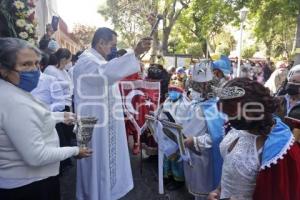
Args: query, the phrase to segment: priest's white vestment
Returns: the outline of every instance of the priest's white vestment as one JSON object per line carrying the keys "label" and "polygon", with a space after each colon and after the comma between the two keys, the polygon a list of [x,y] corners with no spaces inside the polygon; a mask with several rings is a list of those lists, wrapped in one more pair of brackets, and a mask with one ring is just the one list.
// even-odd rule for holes
{"label": "priest's white vestment", "polygon": [[129,53],[119,58],[114,59],[108,62],[94,49],[87,49],[80,57],[74,68],[73,76],[75,85],[74,92],[75,111],[80,116],[96,117],[98,121],[93,133],[92,140],[89,145],[93,152],[92,157],[78,160],[77,165],[77,183],[76,194],[77,200],[113,200],[121,198],[129,192],[133,187],[133,181],[126,135],[121,96],[117,82],[122,79],[141,70],[139,62],[133,53]]}

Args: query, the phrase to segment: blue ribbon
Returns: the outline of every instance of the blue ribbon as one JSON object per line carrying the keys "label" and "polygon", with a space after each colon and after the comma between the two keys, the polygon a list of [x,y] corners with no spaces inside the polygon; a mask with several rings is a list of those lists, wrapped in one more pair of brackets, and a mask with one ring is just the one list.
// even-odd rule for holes
{"label": "blue ribbon", "polygon": [[207,101],[206,101],[201,104],[202,109],[207,122],[208,130],[212,140],[212,146],[211,150],[213,161],[213,187],[215,188],[219,186],[221,178],[223,160],[220,153],[220,144],[224,136],[224,118],[218,110],[217,105],[217,101],[216,99],[212,99]]}

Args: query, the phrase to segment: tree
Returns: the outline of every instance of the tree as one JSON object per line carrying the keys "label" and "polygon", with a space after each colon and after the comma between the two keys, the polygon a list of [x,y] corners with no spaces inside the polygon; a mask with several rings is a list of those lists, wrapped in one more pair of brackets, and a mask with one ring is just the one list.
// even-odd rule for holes
{"label": "tree", "polygon": [[215,52],[220,55],[224,55],[229,56],[231,51],[229,47],[223,44],[219,44],[221,45],[218,45]]}
{"label": "tree", "polygon": [[188,7],[191,2],[191,0],[164,0],[163,2],[162,0],[163,10],[163,14],[164,18],[163,23],[163,31],[162,48],[163,54],[167,54],[169,53],[168,48],[168,43],[171,32],[176,22],[179,18],[181,14],[184,10],[188,8]]}
{"label": "tree", "polygon": [[[298,36],[295,35],[296,29],[296,25],[297,17],[300,13],[300,7],[299,0],[232,0],[230,2],[238,9],[242,9],[240,8],[245,7],[250,8],[249,19],[255,22],[253,30],[256,37],[258,41],[262,41],[265,45],[267,49],[266,55],[271,56],[285,55],[288,57],[290,56],[293,48],[293,38],[297,37],[298,39],[300,36],[300,32]],[[295,40],[300,43],[299,39]]]}
{"label": "tree", "polygon": [[[268,56],[272,56],[276,57],[280,56],[291,57],[294,48],[297,47],[298,53],[300,46],[300,7],[299,0],[151,0],[147,1],[139,0],[107,0],[107,6],[101,8],[99,12],[112,21],[122,40],[124,45],[130,46],[134,46],[139,38],[146,36],[151,31],[151,26],[147,21],[147,16],[151,13],[157,14],[162,13],[164,17],[163,22],[163,30],[154,34],[154,46],[152,54],[156,54],[159,47],[159,37],[162,41],[162,51],[166,56],[169,52],[176,53],[188,53],[197,54],[201,58],[207,51],[207,45],[213,50],[223,51],[227,52],[235,48],[236,42],[231,34],[223,30],[224,26],[229,24],[235,26],[239,25],[240,20],[238,16],[241,8],[245,7],[249,8],[248,20],[251,24],[253,34],[257,40],[257,43],[263,43],[266,47]],[[297,34],[296,44],[292,41]],[[298,30],[296,35],[296,28],[298,25]],[[300,53],[298,54],[300,63]]]}
{"label": "tree", "polygon": [[121,38],[123,44],[127,44],[127,47],[131,47],[135,46],[139,39],[143,37],[148,36],[150,32],[154,25],[148,22],[148,15],[157,15],[162,12],[163,18],[163,28],[161,37],[162,39],[162,46],[159,41],[160,36],[159,31],[154,32],[153,39],[153,46],[151,54],[151,62],[154,62],[156,56],[161,49],[163,54],[168,54],[168,43],[170,34],[180,15],[183,10],[187,8],[191,0],[151,0],[147,1],[141,0],[107,0],[107,6],[101,7],[98,12],[103,15],[107,20],[109,19],[114,24],[115,30],[120,34]]}
{"label": "tree", "polygon": [[107,5],[100,7],[98,12],[103,15],[106,20],[110,20],[114,26],[116,31],[117,31],[126,47],[134,47],[137,43],[139,39],[146,36],[150,32],[151,26],[147,21],[147,17],[152,11],[156,0],[142,1],[144,0],[107,0]]}
{"label": "tree", "polygon": [[[235,13],[233,8],[230,3],[222,0],[193,0],[188,9],[184,10],[178,22],[174,31],[176,30],[174,37],[182,36],[184,42],[190,43],[193,42],[193,43],[197,42],[201,47],[201,52],[206,54],[207,48],[207,43],[223,31],[224,26],[237,18],[237,14]],[[234,44],[231,45],[234,46]]]}
{"label": "tree", "polygon": [[212,48],[216,50],[221,48],[222,49],[226,48],[229,52],[235,49],[237,44],[237,42],[234,37],[230,32],[222,30],[221,32],[215,35],[212,35],[210,43],[212,47]]}
{"label": "tree", "polygon": [[80,44],[81,48],[88,48],[90,45],[94,34],[96,30],[96,27],[92,26],[89,26],[80,24],[76,24],[73,29],[72,33],[75,40]]}
{"label": "tree", "polygon": [[252,58],[256,51],[256,47],[255,46],[252,46],[244,48],[242,52],[242,56],[244,59],[248,59]]}

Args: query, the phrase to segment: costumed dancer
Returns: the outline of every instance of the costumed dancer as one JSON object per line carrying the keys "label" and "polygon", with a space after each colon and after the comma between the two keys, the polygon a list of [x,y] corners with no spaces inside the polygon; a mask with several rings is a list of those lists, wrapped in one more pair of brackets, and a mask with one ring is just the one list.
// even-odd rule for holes
{"label": "costumed dancer", "polygon": [[[179,74],[176,74],[171,77],[170,83],[168,89],[168,97],[164,103],[159,118],[161,120],[166,120],[178,124],[182,124],[183,117],[187,114],[183,111],[187,111],[187,108],[184,106],[189,106],[190,103],[189,100],[184,93],[184,84],[183,80]],[[167,158],[166,156],[164,159],[163,168],[164,182],[167,189],[171,191],[178,189],[184,185],[184,177],[183,162],[180,158],[179,152]]]}
{"label": "costumed dancer", "polygon": [[190,150],[190,154],[192,166],[185,162],[184,163],[184,173],[187,187],[190,193],[194,195],[196,200],[206,200],[208,193],[218,186],[221,178],[222,163],[222,159],[220,154],[219,145],[224,135],[224,120],[221,116],[217,108],[217,102],[214,85],[216,85],[217,81],[213,76],[210,61],[204,61],[192,67],[192,77],[190,82],[192,102],[186,114],[187,114],[186,119],[183,124],[183,132],[187,139],[185,139],[185,145],[190,149],[194,149],[194,151]]}
{"label": "costumed dancer", "polygon": [[232,129],[224,138],[220,145],[220,150],[224,160],[220,187],[209,194],[209,200],[229,198],[240,200],[300,200],[300,148],[299,143],[295,143],[293,135],[288,126],[283,123],[279,118],[272,114],[276,110],[277,104],[271,95],[269,90],[260,84],[247,78],[238,78],[229,81],[221,91],[219,96],[220,100],[218,104],[221,111],[227,115]]}

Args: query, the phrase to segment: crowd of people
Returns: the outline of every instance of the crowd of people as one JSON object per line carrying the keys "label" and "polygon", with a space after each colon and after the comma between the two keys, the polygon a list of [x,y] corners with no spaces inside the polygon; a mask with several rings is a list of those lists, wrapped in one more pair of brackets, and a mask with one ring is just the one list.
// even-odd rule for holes
{"label": "crowd of people", "polygon": [[[208,199],[213,200],[223,199],[240,200],[300,200],[300,111],[300,65],[293,66],[283,62],[278,62],[273,70],[270,62],[244,62],[239,73],[235,62],[222,55],[218,60],[199,60],[188,68],[182,67],[168,71],[162,64],[152,64],[146,69],[139,57],[151,48],[151,38],[142,38],[133,50],[117,51],[117,33],[108,28],[98,28],[91,42],[91,47],[74,55],[68,49],[60,47],[53,37],[51,26],[47,26],[46,33],[39,43],[39,48],[33,46],[23,40],[15,38],[0,38],[0,198],[7,200],[55,200],[60,199],[59,181],[58,176],[72,164],[71,156],[77,158],[76,199],[81,200],[110,200],[119,199],[126,195],[134,186],[126,133],[134,134],[133,154],[138,154],[141,146],[147,150],[145,154],[156,155],[162,141],[158,141],[152,131],[146,130],[139,136],[124,115],[120,91],[119,82],[140,79],[159,81],[161,86],[160,107],[154,114],[158,121],[167,121],[182,127],[185,147],[189,153],[188,159],[179,150],[179,140],[175,150],[168,149],[168,141],[164,141],[166,148],[160,149],[164,151],[163,170],[164,183],[167,190],[176,190],[185,186],[196,200]],[[78,147],[73,129],[78,116],[94,117],[98,120],[93,132],[93,136],[88,148]]]}
{"label": "crowd of people", "polygon": [[[273,73],[270,68],[266,71],[260,66],[253,64],[247,67],[247,62],[242,67],[248,71],[260,73],[241,73],[239,77],[235,77],[234,70],[235,61],[231,61],[226,57],[222,55],[220,59],[212,62],[207,60],[198,62],[188,70],[180,68],[173,72],[168,88],[168,97],[164,102],[157,118],[162,122],[166,120],[182,126],[182,132],[185,138],[184,143],[189,150],[190,157],[187,161],[176,151],[170,155],[172,141],[163,145],[165,156],[163,165],[165,186],[169,190],[177,189],[185,184],[189,192],[194,195],[196,199],[239,199],[243,200],[258,199],[300,199],[297,191],[300,187],[298,179],[299,175],[299,113],[299,74],[300,65],[290,66],[283,62],[278,62]],[[264,73],[269,73],[267,77],[259,80],[258,76],[264,77]],[[269,68],[266,64],[263,68]]]}

